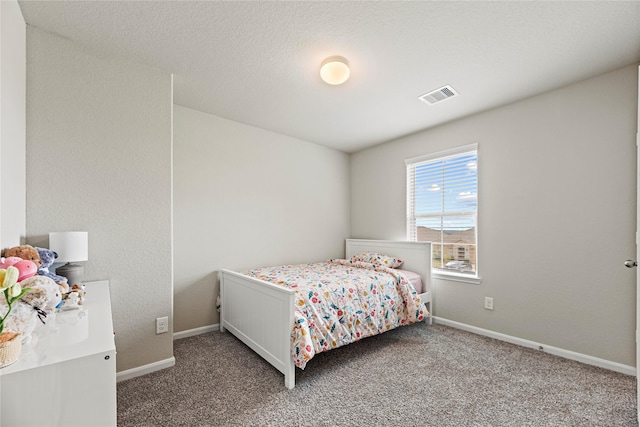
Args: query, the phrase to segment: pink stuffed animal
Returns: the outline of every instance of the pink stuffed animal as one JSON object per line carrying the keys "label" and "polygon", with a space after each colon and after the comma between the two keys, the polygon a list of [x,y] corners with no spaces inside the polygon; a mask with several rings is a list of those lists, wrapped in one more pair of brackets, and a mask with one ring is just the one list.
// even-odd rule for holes
{"label": "pink stuffed animal", "polygon": [[34,262],[17,257],[0,258],[0,269],[5,269],[10,266],[13,266],[18,269],[19,273],[18,282],[20,282],[36,275],[38,268]]}

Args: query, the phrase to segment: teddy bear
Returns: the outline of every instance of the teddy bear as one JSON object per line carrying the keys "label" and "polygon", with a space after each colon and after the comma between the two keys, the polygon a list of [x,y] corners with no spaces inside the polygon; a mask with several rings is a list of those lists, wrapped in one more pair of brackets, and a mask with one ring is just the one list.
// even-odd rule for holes
{"label": "teddy bear", "polygon": [[[21,299],[13,303],[11,312],[5,322],[5,329],[21,334],[21,339],[24,344],[30,341],[32,333],[39,324],[45,324],[48,313],[43,307],[49,307],[57,302],[50,300],[52,294],[46,288],[35,288],[25,293]],[[6,303],[0,298],[0,304],[5,311],[7,308]]]}
{"label": "teddy bear", "polygon": [[46,312],[51,313],[62,302],[62,293],[58,284],[52,279],[45,276],[37,275],[20,282],[21,288],[30,288],[31,290],[40,289],[44,289],[47,294],[47,303],[40,308]]}
{"label": "teddy bear", "polygon": [[34,247],[30,245],[21,245],[15,247],[4,249],[2,256],[5,257],[16,257],[31,261],[35,263],[38,268],[42,265],[39,255],[38,251]]}
{"label": "teddy bear", "polygon": [[37,274],[48,277],[54,280],[60,287],[61,292],[64,294],[68,293],[70,291],[67,278],[50,272],[49,268],[54,262],[57,257],[57,253],[49,249],[37,247],[35,247],[39,255],[41,262],[41,266],[37,269]]}
{"label": "teddy bear", "polygon": [[[62,296],[58,284],[51,279],[45,276],[36,275],[19,283],[23,289],[29,288],[29,291],[25,293],[21,299],[13,304],[11,313],[5,322],[5,329],[15,332],[21,333],[23,342],[29,341],[32,332],[38,325],[46,322],[47,316],[51,316],[57,306],[61,304]],[[0,310],[6,311],[8,307],[4,298],[0,298]]]}

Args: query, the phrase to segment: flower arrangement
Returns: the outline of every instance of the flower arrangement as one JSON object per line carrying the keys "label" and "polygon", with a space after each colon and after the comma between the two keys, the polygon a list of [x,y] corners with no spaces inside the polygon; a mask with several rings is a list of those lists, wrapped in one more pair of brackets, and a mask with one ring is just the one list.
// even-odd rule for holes
{"label": "flower arrangement", "polygon": [[3,315],[0,314],[0,335],[2,335],[4,331],[4,325],[5,321],[11,313],[13,303],[20,299],[24,294],[30,290],[30,288],[21,289],[23,288],[18,282],[19,270],[12,266],[10,266],[6,269],[0,269],[0,291],[4,296],[8,307],[6,313]]}

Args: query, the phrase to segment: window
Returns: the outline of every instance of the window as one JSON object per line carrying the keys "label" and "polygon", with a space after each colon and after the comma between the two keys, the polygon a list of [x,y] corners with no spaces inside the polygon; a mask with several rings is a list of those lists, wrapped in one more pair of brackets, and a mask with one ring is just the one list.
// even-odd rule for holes
{"label": "window", "polygon": [[409,159],[405,161],[407,169],[407,227],[408,241],[431,241],[433,249],[432,265],[434,273],[473,278],[477,278],[477,168],[478,164],[477,145],[473,144],[444,152]]}

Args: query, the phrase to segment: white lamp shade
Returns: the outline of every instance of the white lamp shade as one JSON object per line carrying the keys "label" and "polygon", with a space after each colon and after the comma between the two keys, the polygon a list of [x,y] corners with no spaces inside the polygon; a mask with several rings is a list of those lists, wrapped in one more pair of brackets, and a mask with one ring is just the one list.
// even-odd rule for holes
{"label": "white lamp shade", "polygon": [[49,249],[57,253],[59,255],[55,262],[71,262],[88,261],[88,232],[51,232],[49,235]]}

